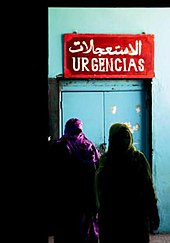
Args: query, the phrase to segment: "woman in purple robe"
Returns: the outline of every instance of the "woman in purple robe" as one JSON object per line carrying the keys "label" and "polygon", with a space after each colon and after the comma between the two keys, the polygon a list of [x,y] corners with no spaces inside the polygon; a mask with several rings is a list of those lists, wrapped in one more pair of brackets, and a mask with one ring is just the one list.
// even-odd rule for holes
{"label": "woman in purple robe", "polygon": [[100,158],[100,153],[93,143],[84,135],[82,128],[82,122],[76,118],[71,118],[66,122],[65,127],[64,134],[60,139],[55,142],[51,151],[53,155],[53,161],[56,165],[56,169],[52,169],[54,181],[53,180],[54,194],[57,196],[53,203],[53,217],[54,237],[56,243],[76,242],[83,243],[97,243],[98,239],[98,234],[96,218],[97,213],[96,208],[94,185],[95,172],[98,167],[98,163]]}

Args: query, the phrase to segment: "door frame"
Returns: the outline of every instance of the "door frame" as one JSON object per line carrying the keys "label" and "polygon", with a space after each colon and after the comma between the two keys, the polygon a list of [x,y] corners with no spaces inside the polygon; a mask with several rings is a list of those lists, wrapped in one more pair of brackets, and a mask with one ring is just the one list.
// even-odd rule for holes
{"label": "door frame", "polygon": [[118,91],[125,90],[125,86],[126,87],[128,91],[128,87],[131,91],[141,89],[141,85],[146,92],[145,95],[148,112],[146,114],[145,113],[147,122],[146,123],[148,133],[146,135],[146,140],[149,145],[148,153],[149,155],[149,160],[152,170],[152,102],[151,104],[152,98],[152,79],[110,79],[104,79],[100,80],[94,79],[83,80],[79,79],[64,79],[64,78],[59,80],[59,92],[58,99],[59,97],[58,108],[58,115],[59,119],[58,124],[58,137],[62,136],[61,135],[62,127],[62,116],[61,112],[62,108],[62,92],[70,92],[93,91]]}

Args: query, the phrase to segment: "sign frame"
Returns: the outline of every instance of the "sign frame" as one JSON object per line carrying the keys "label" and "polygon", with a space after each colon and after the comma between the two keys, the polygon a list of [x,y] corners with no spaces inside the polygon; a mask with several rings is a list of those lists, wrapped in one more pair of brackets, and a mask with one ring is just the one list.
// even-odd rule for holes
{"label": "sign frame", "polygon": [[154,34],[87,34],[65,33],[64,36],[64,78],[96,78],[94,79],[113,78],[121,79],[126,78],[133,78],[137,79],[146,78],[152,78],[155,76],[154,69]]}

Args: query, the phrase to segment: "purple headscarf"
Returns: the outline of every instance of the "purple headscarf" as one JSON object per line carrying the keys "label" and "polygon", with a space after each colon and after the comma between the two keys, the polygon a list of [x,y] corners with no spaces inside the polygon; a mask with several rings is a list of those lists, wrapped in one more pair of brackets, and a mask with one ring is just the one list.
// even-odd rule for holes
{"label": "purple headscarf", "polygon": [[67,136],[74,135],[72,134],[76,135],[74,134],[78,132],[76,131],[80,131],[78,133],[81,131],[82,133],[82,124],[81,120],[80,120],[76,118],[72,118],[70,119],[66,122],[65,127],[64,134]]}
{"label": "purple headscarf", "polygon": [[85,135],[82,131],[82,121],[76,118],[71,118],[66,122],[65,127],[64,134],[62,138],[60,139],[65,139],[67,142],[70,153],[74,153],[75,154],[77,158],[86,163],[88,162],[92,162],[94,163],[98,162],[99,158],[100,158],[100,154],[99,152],[93,143],[88,139],[87,139]]}

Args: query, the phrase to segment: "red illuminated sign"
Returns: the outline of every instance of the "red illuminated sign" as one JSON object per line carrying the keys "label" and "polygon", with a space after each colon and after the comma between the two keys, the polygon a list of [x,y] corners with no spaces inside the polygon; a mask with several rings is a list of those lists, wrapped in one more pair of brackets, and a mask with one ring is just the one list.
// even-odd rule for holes
{"label": "red illuminated sign", "polygon": [[67,78],[154,78],[154,34],[64,34],[64,77]]}

